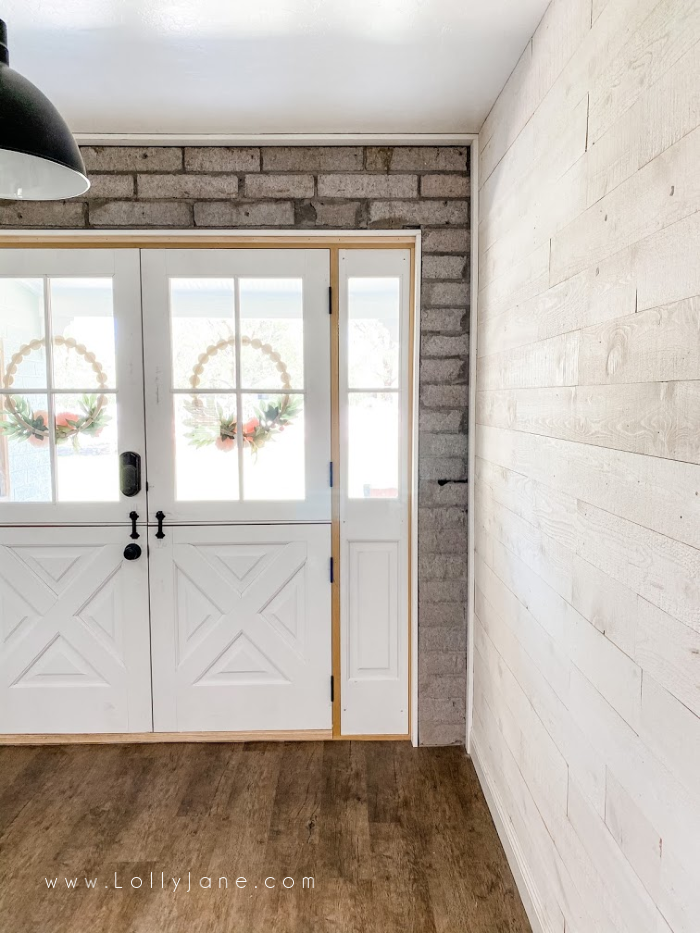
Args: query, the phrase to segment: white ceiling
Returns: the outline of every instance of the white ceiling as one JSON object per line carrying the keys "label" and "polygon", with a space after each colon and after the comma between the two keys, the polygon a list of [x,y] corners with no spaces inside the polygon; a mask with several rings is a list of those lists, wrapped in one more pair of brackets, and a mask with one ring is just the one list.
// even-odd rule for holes
{"label": "white ceiling", "polygon": [[61,110],[74,132],[86,134],[449,133],[477,132],[543,13],[548,0],[5,0],[0,15],[8,23],[11,64],[43,90]]}

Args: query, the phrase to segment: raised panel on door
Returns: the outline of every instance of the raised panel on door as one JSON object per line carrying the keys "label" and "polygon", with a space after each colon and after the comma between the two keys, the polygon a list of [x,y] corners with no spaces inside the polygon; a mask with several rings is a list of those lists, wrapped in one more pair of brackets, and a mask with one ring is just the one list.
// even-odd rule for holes
{"label": "raised panel on door", "polygon": [[347,547],[348,627],[348,679],[356,682],[372,680],[399,679],[399,648],[401,640],[398,633],[400,609],[399,586],[399,548],[397,542],[371,541],[350,541]]}
{"label": "raised panel on door", "polygon": [[330,584],[329,578],[330,528],[325,524],[292,525],[170,526],[161,540],[150,532],[154,710],[155,731],[262,731],[331,729],[330,675],[331,671]]}
{"label": "raised panel on door", "polygon": [[148,731],[152,729],[148,600],[148,573],[145,559],[126,561],[122,555],[129,538],[124,528],[0,528],[0,733],[98,733]]}
{"label": "raised panel on door", "polygon": [[148,250],[143,253],[143,288],[145,313],[146,405],[148,432],[150,520],[161,510],[167,523],[274,522],[331,521],[329,474],[330,448],[329,250],[308,249],[225,249],[221,250]]}
{"label": "raised panel on door", "polygon": [[128,450],[143,458],[144,446],[140,271],[138,250],[80,249],[8,249],[0,251],[0,521],[9,524],[83,524],[126,523],[133,509],[145,520],[145,486],[133,497],[124,496],[120,483],[119,454]]}
{"label": "raised panel on door", "polygon": [[410,327],[410,252],[401,250],[340,250],[339,343],[340,497],[341,592],[340,597],[341,683],[341,734],[407,734],[409,725],[408,640],[409,497],[411,468],[409,331]]}

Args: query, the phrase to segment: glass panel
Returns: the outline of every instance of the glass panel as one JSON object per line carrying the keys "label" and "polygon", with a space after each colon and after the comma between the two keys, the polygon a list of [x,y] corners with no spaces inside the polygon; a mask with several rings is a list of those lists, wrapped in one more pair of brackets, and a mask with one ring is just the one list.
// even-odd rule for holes
{"label": "glass panel", "polygon": [[233,501],[239,498],[238,456],[236,442],[236,400],[234,395],[201,395],[197,396],[184,395],[175,397],[175,422],[176,498],[180,501]]}
{"label": "glass panel", "polygon": [[285,386],[295,389],[304,389],[302,279],[259,279],[241,278],[240,283],[240,325],[242,338],[241,359],[241,387],[246,388],[260,388],[274,391]]}
{"label": "glass panel", "polygon": [[303,395],[243,395],[244,495],[245,500],[303,500],[305,495],[304,424]]}
{"label": "glass panel", "polygon": [[50,502],[52,498],[47,399],[46,395],[12,396],[0,397],[0,492],[0,501],[13,502]]}
{"label": "glass panel", "polygon": [[171,333],[173,366],[173,387],[181,389],[199,388],[208,389],[235,389],[235,320],[234,316],[235,296],[233,279],[198,278],[172,278],[170,284]]}
{"label": "glass panel", "polygon": [[50,278],[51,317],[53,337],[53,388],[66,389],[80,389],[92,392],[116,387],[115,344],[112,279],[105,277],[87,278]]}
{"label": "glass panel", "polygon": [[348,284],[348,384],[350,388],[393,388],[399,386],[400,354],[400,278],[350,278]]}
{"label": "glass panel", "polygon": [[349,397],[348,478],[348,494],[350,498],[398,498],[399,404],[399,393],[351,393]]}
{"label": "glass panel", "polygon": [[56,452],[57,498],[59,502],[96,502],[119,501],[118,441],[116,395],[96,395],[59,394],[54,396]]}
{"label": "glass panel", "polygon": [[44,296],[42,279],[0,278],[0,388],[27,389],[47,389],[46,357],[44,342]]}

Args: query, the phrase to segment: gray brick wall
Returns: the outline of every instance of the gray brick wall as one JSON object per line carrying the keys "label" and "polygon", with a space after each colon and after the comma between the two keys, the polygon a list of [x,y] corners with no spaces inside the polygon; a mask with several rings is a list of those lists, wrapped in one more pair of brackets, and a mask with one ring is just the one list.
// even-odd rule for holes
{"label": "gray brick wall", "polygon": [[100,228],[112,227],[358,229],[420,227],[423,233],[420,392],[419,529],[419,732],[421,744],[462,743],[465,730],[466,631],[466,484],[438,486],[438,478],[466,479],[467,385],[469,286],[469,215],[470,181],[467,149],[456,147],[356,147],[244,148],[218,147],[85,147],[83,152],[93,187],[83,199],[53,203],[6,202],[0,205],[0,225],[7,227]]}

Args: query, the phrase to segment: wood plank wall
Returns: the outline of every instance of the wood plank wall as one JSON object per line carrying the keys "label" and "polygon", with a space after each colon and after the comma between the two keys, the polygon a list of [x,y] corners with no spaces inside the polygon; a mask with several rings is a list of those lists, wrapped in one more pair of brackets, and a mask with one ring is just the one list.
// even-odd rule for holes
{"label": "wood plank wall", "polygon": [[475,500],[474,753],[527,890],[533,928],[558,933],[698,933],[700,918],[700,0],[554,0],[480,132],[479,305]]}

